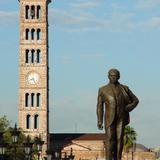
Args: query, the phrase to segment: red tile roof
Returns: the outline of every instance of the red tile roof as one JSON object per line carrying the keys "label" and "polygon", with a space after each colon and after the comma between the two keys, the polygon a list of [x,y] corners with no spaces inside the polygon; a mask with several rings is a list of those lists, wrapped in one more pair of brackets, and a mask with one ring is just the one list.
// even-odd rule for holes
{"label": "red tile roof", "polygon": [[74,140],[83,141],[91,141],[104,140],[105,138],[105,134],[93,133],[65,133],[67,134],[61,133],[57,133],[55,134],[50,134],[50,137],[51,141],[70,141]]}

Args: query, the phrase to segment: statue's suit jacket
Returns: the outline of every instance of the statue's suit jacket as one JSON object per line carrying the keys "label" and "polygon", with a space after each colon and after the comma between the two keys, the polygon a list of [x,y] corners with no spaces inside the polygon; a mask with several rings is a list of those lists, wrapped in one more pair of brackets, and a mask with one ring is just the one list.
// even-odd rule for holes
{"label": "statue's suit jacket", "polygon": [[[112,123],[114,120],[114,119],[123,121],[126,126],[129,122],[129,112],[135,108],[138,103],[138,99],[132,92],[128,87],[121,84],[118,84],[118,89],[119,91],[117,95],[114,90],[113,85],[113,84],[108,83],[110,84],[108,84],[104,86],[99,89],[98,97],[97,112],[98,124],[103,124],[103,118],[105,122],[105,128],[109,127]],[[105,107],[105,116],[104,113],[104,105]]]}

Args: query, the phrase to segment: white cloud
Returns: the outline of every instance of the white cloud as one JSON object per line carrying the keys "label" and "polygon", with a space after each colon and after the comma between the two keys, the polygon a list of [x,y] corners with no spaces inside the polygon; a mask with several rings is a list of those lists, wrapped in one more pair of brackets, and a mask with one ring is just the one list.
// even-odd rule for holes
{"label": "white cloud", "polygon": [[145,29],[159,29],[160,27],[160,17],[154,17],[150,18],[150,19],[146,21],[141,23],[140,26],[141,26]]}
{"label": "white cloud", "polygon": [[[92,0],[94,1],[86,0],[88,1],[80,0],[76,0],[76,2],[72,2],[64,9],[58,9],[54,8],[49,10],[49,23],[62,30],[68,32],[76,32],[99,31],[119,32],[128,31],[132,31],[135,29],[144,30],[145,28],[148,29],[158,29],[160,25],[160,19],[157,15],[152,15],[153,17],[148,16],[150,15],[145,16],[145,20],[143,17],[139,17],[137,21],[136,17],[138,16],[136,10],[132,11],[135,13],[130,13],[126,11],[122,11],[127,7],[123,5],[118,3],[110,3],[109,5],[112,9],[108,14],[107,11],[102,11],[105,9],[103,8],[101,13],[97,14],[94,12],[99,6],[98,10],[102,6],[103,2],[102,0],[98,1]],[[19,18],[18,17],[19,13],[14,11],[0,11],[0,20],[1,18],[0,24],[2,25],[6,25],[15,24],[19,22]],[[160,6],[160,0],[138,0],[133,8],[137,7],[140,9],[149,9],[156,8],[154,7]],[[88,10],[88,9],[92,9],[93,10]]]}
{"label": "white cloud", "polygon": [[104,54],[81,54],[82,59],[83,58],[87,58],[92,59],[90,58],[95,59],[97,60],[97,58],[105,58],[107,56]]}
{"label": "white cloud", "polygon": [[71,4],[72,7],[76,9],[91,9],[96,8],[100,6],[100,2],[96,1],[95,2],[91,1],[85,2],[87,1],[83,2],[75,3]]}
{"label": "white cloud", "polygon": [[8,25],[18,23],[18,12],[14,12],[4,11],[0,11],[0,24],[3,25]]}
{"label": "white cloud", "polygon": [[[76,1],[71,1],[66,8],[60,9],[54,9],[50,11],[50,20],[51,24],[54,24],[57,28],[67,32],[79,32],[98,31],[121,32],[128,32],[136,30],[145,31],[145,29],[158,29],[159,27],[159,18],[157,14],[157,10],[160,5],[160,0],[138,0],[134,1],[133,6],[131,7],[126,3],[120,3],[110,2],[102,0],[97,1],[93,0],[85,0],[87,1],[81,0],[74,0]],[[97,10],[99,10],[99,11],[97,15]],[[147,10],[149,9],[150,11]]]}
{"label": "white cloud", "polygon": [[91,54],[83,54],[77,55],[73,57],[74,56],[70,57],[72,56],[66,56],[68,55],[64,56],[66,55],[56,57],[56,59],[60,61],[60,63],[67,64],[69,64],[76,61],[82,59],[80,60],[85,60],[83,59],[88,60],[89,58],[89,60],[93,59],[91,60],[96,60],[96,61],[106,58],[106,55],[105,54],[101,54],[93,53]]}
{"label": "white cloud", "polygon": [[64,64],[70,64],[72,61],[72,57],[68,56],[59,56],[58,59]]}
{"label": "white cloud", "polygon": [[113,10],[117,11],[122,10],[127,8],[120,3],[111,3],[111,5],[110,5]]}
{"label": "white cloud", "polygon": [[[3,1],[0,1],[0,3],[1,5],[8,4],[13,1],[11,0],[7,0]],[[17,1],[18,1],[19,0],[17,0]]]}
{"label": "white cloud", "polygon": [[110,18],[110,27],[112,28],[109,28],[113,31],[129,31],[134,29],[135,28],[135,24],[132,19],[133,16],[135,16],[131,13],[122,13],[118,12],[120,13],[116,12],[118,13],[113,13]]}
{"label": "white cloud", "polygon": [[91,31],[95,30],[114,31],[125,31],[130,30],[134,28],[134,23],[132,23],[131,18],[133,15],[130,13],[112,13],[110,17],[102,18],[98,17],[95,15],[91,13],[78,12],[76,15],[74,11],[67,11],[55,9],[51,11],[50,12],[50,21],[53,25],[53,22],[55,26],[69,32],[78,31]]}
{"label": "white cloud", "polygon": [[[72,3],[68,4],[69,8],[57,9],[54,8],[49,10],[49,15],[50,19],[49,22],[59,29],[69,32],[76,32],[99,31],[106,31],[115,32],[128,31],[132,31],[135,29],[144,30],[145,28],[148,29],[158,29],[160,25],[160,18],[152,13],[152,17],[147,14],[146,15],[144,20],[143,16],[138,18],[138,20],[135,18],[138,16],[136,10],[130,10],[134,12],[135,13],[130,13],[126,11],[124,13],[123,9],[127,7],[123,5],[118,3],[111,3],[109,4],[112,9],[108,14],[103,7],[102,13],[101,11],[98,15],[94,12],[99,6],[98,10],[102,6],[103,2],[102,0],[98,1],[92,0],[94,1],[86,0],[88,1],[80,0],[76,0],[76,2],[71,1],[71,2]],[[0,11],[0,20],[1,18],[0,24],[2,25],[6,25],[15,24],[19,22],[19,17],[18,19],[19,14],[18,11]],[[152,9],[156,7],[160,6],[160,0],[137,0],[137,1],[133,7],[134,8],[138,7],[140,9]],[[106,12],[107,13],[105,16],[104,12]],[[92,9],[93,10],[88,10],[88,9]]]}
{"label": "white cloud", "polygon": [[157,8],[159,8],[160,6],[160,0],[139,0],[137,4],[137,8],[140,9],[150,9],[148,10],[152,9],[150,10]]}

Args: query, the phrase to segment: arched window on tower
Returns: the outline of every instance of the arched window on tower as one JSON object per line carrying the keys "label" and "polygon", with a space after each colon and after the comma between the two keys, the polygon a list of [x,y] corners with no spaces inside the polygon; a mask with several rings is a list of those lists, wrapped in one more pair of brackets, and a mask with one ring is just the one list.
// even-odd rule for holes
{"label": "arched window on tower", "polygon": [[41,38],[41,29],[37,29],[37,40],[40,40]]}
{"label": "arched window on tower", "polygon": [[25,107],[28,107],[29,105],[29,93],[26,93],[25,96]]}
{"label": "arched window on tower", "polygon": [[35,38],[35,29],[31,29],[31,40],[34,40]]}
{"label": "arched window on tower", "polygon": [[41,17],[41,8],[38,4],[37,9],[37,19],[40,19]]}
{"label": "arched window on tower", "polygon": [[25,62],[28,63],[29,63],[29,51],[30,50],[26,49],[25,54]]}
{"label": "arched window on tower", "polygon": [[25,6],[25,18],[28,19],[29,19],[29,6],[27,6],[29,5]]}
{"label": "arched window on tower", "polygon": [[37,53],[37,63],[40,63],[40,50],[38,48]]}
{"label": "arched window on tower", "polygon": [[33,92],[31,95],[31,106],[34,107],[34,100],[35,94]]}
{"label": "arched window on tower", "polygon": [[28,129],[32,128],[31,127],[30,121],[31,121],[30,118],[31,120],[31,116],[29,115],[27,115],[26,118],[26,128]]}
{"label": "arched window on tower", "polygon": [[39,116],[36,114],[34,117],[34,129],[38,129],[39,127]]}
{"label": "arched window on tower", "polygon": [[37,93],[37,107],[40,107],[40,93]]}
{"label": "arched window on tower", "polygon": [[26,29],[25,34],[25,39],[28,40],[29,40],[29,29]]}
{"label": "arched window on tower", "polygon": [[34,63],[35,59],[35,50],[31,50],[31,62]]}
{"label": "arched window on tower", "polygon": [[31,8],[31,13],[30,11],[31,19],[35,19],[35,6],[32,5]]}

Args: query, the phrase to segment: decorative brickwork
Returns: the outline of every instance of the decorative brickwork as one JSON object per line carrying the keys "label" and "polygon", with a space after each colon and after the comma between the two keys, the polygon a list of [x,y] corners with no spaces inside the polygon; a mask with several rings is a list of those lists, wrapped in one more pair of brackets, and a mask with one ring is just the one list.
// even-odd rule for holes
{"label": "decorative brickwork", "polygon": [[33,137],[40,136],[45,143],[43,148],[43,152],[45,152],[47,148],[48,134],[49,129],[48,126],[48,118],[49,120],[48,114],[49,108],[48,103],[49,99],[48,88],[48,45],[48,8],[49,0],[19,0],[20,4],[20,40],[19,63],[19,110],[18,121],[19,127],[23,129],[27,135],[29,135]]}

